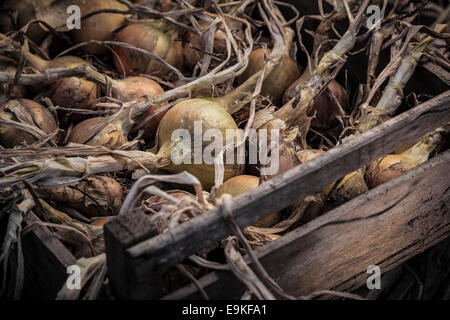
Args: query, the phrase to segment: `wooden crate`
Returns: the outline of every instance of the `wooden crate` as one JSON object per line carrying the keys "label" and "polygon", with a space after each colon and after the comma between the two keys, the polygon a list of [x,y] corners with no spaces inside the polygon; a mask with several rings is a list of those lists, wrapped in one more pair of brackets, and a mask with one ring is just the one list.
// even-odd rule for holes
{"label": "wooden crate", "polygon": [[[258,250],[257,254],[270,275],[290,294],[306,294],[319,289],[334,289],[350,291],[362,285],[368,276],[366,270],[371,265],[379,265],[384,273],[450,235],[450,150],[401,176],[372,190],[320,217]],[[317,191],[343,176],[445,124],[450,121],[450,89],[428,101],[343,144],[233,200],[233,213],[238,225],[242,228],[253,224],[271,213],[282,209],[297,199]],[[120,298],[163,298],[161,277],[168,269],[194,253],[228,236],[231,232],[222,216],[219,207],[182,224],[165,234],[156,235],[146,222],[147,216],[137,213],[132,216],[117,217],[106,225],[105,234],[109,275],[113,288]],[[212,272],[199,280],[211,298],[239,298],[243,288],[232,274],[225,272]],[[195,287],[188,286],[164,297],[169,299],[198,298]]]}

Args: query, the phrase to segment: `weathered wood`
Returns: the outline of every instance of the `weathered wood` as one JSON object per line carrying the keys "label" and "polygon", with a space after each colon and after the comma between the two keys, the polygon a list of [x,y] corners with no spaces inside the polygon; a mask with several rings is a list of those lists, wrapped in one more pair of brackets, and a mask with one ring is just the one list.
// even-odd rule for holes
{"label": "weathered wood", "polygon": [[[23,248],[25,273],[24,290],[25,295],[38,299],[48,300],[53,299],[64,284],[67,278],[67,267],[75,263],[76,259],[72,254],[50,230],[44,226],[35,227],[23,237]],[[26,226],[41,220],[32,212],[28,212],[24,218],[25,226]]]}
{"label": "weathered wood", "polygon": [[[309,195],[347,174],[396,149],[447,123],[450,119],[450,90],[392,119],[340,146],[336,147],[324,154],[271,180],[246,194],[234,199],[233,204],[233,212],[239,226],[244,227],[253,224],[271,213],[282,209],[299,198]],[[229,235],[229,230],[220,213],[220,207],[205,214],[190,220],[175,228],[171,231],[149,239],[130,247],[127,251],[133,260],[133,271],[139,281],[145,281],[152,274],[158,274],[195,252]]]}
{"label": "weathered wood", "polygon": [[[365,284],[368,276],[366,269],[371,265],[379,265],[383,274],[419,253],[450,236],[450,180],[448,176],[450,169],[450,150],[419,167],[352,200],[256,251],[258,257],[271,276],[290,294],[301,295],[324,289],[333,289],[345,291],[352,291]],[[212,272],[198,280],[211,298],[238,298],[243,291],[242,284],[229,272]],[[195,286],[189,285],[164,297],[164,299],[202,299]],[[397,204],[379,216],[375,214],[396,203]]]}
{"label": "weathered wood", "polygon": [[[149,224],[147,216],[141,212],[134,211],[127,215],[121,215],[114,218],[104,226],[104,230],[107,258],[108,272],[108,276],[111,282],[112,288],[116,296],[123,299],[129,298],[133,298],[135,293],[142,291],[152,292],[156,290],[155,295],[162,293],[158,290],[163,286],[158,281],[158,277],[149,277],[149,282],[136,283],[132,272],[129,272],[128,268],[131,263],[130,258],[126,251],[127,248],[138,243],[150,235],[157,235],[156,230]],[[138,290],[136,286],[142,287]]]}

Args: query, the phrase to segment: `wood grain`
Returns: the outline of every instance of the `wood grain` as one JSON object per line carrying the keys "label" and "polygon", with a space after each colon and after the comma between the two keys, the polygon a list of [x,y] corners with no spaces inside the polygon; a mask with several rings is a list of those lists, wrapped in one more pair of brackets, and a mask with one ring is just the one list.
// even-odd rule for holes
{"label": "wood grain", "polygon": [[[33,229],[23,237],[23,248],[25,271],[24,291],[26,295],[35,299],[49,300],[55,298],[58,292],[64,284],[67,278],[67,267],[75,263],[76,259],[72,254],[50,230],[44,226],[33,227]],[[40,220],[31,210],[24,218],[25,225],[29,225]]]}
{"label": "wood grain", "polygon": [[[289,293],[295,295],[305,295],[317,290],[328,289],[351,291],[364,285],[368,276],[367,267],[371,265],[379,265],[383,274],[394,268],[410,258],[450,236],[450,180],[448,176],[450,169],[450,150],[426,163],[387,183],[382,185],[299,228],[257,251],[257,255],[268,272]],[[211,298],[222,299],[238,298],[244,288],[230,272],[213,272],[203,277],[199,281]],[[165,299],[202,299],[194,285],[189,285],[163,298]],[[395,204],[400,199],[402,200],[383,214],[373,215]]]}

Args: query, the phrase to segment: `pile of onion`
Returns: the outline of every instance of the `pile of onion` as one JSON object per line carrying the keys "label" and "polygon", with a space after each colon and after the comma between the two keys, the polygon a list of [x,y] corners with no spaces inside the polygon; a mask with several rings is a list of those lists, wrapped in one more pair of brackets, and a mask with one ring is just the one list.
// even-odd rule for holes
{"label": "pile of onion", "polygon": [[[107,125],[104,129],[100,129],[105,125],[106,118],[102,117],[95,117],[83,121],[74,127],[68,138],[68,142],[92,145],[102,145],[114,148],[119,147],[126,142],[126,137],[130,129],[128,120],[122,118],[116,119],[113,124]],[[149,97],[156,96],[164,92],[161,86],[153,80],[145,77],[130,77],[123,79],[109,79],[112,90],[112,96],[124,102],[133,101],[142,97]],[[156,105],[149,108],[140,118],[138,122],[138,126],[134,127],[134,131],[142,130],[144,140],[149,140],[154,138],[159,124],[166,111],[158,111],[162,105]],[[92,73],[97,77],[98,82],[106,85],[105,78],[98,74]]]}
{"label": "pile of onion", "polygon": [[[8,73],[13,76],[16,74],[16,67],[14,61],[6,57],[2,56],[0,56],[0,71],[3,72]],[[9,96],[17,98],[21,98],[26,96],[26,87],[21,85],[14,85]],[[5,84],[0,84],[0,95],[7,94],[9,88],[9,84],[3,83]]]}
{"label": "pile of onion", "polygon": [[[300,74],[298,65],[296,61],[290,57],[289,52],[285,52],[280,62],[268,76],[264,81],[261,91],[261,94],[268,97],[276,105],[280,105],[284,93],[289,86],[298,78]],[[264,67],[265,59],[265,53],[264,48],[257,48],[259,49],[253,50],[249,57],[248,65],[245,71],[237,79],[238,83],[241,83],[245,81]],[[267,57],[270,53],[270,48],[266,52]],[[290,45],[286,46],[289,50]],[[292,41],[288,41],[290,44]]]}
{"label": "pile of onion", "polygon": [[[144,22],[134,23],[127,26],[120,30],[117,35],[115,41],[120,42],[124,42],[138,48],[146,50],[158,57],[177,69],[182,69],[184,62],[182,44],[179,40],[179,32],[176,26],[163,20],[155,20],[147,21]],[[118,54],[114,56],[114,63],[118,71],[126,76],[144,74],[151,74],[163,78],[167,78],[170,73],[164,65],[148,56],[142,53],[120,46],[114,46],[114,51]]]}
{"label": "pile of onion", "polygon": [[[96,40],[100,41],[111,40],[114,38],[113,31],[121,26],[125,23],[125,15],[112,13],[99,13],[82,20],[80,29],[75,29],[71,32],[76,43],[86,42],[92,40]],[[80,1],[81,8],[80,6],[82,17],[92,12],[104,9],[112,9],[124,11],[128,10],[127,6],[115,0],[90,0],[88,1]],[[105,47],[95,44],[91,44],[86,46],[82,46],[81,49],[85,52],[91,54],[103,54],[108,51]]]}
{"label": "pile of onion", "polygon": [[[26,99],[14,99],[6,102],[0,108],[0,119],[12,121],[22,124],[29,125],[41,130],[45,134],[50,134],[55,133],[58,129],[57,123],[52,113],[46,108],[40,104],[34,101]],[[21,128],[15,127],[7,123],[0,122],[0,143],[3,147],[10,148],[14,147],[24,142],[27,144],[31,144],[37,141],[39,139],[31,133]],[[55,137],[51,138],[54,142]]]}
{"label": "pile of onion", "polygon": [[[221,201],[221,196],[224,194],[230,194],[233,198],[241,195],[259,186],[260,179],[258,177],[249,175],[239,175],[228,180],[223,184],[220,187],[217,192],[217,202],[220,203]],[[277,212],[272,214],[267,217],[262,219],[253,225],[262,228],[269,228],[273,226],[280,221],[280,213]]]}
{"label": "pile of onion", "polygon": [[76,210],[87,217],[109,216],[118,214],[122,205],[123,189],[121,185],[115,180],[111,178],[102,176],[93,176],[85,179],[79,183],[74,187],[66,187],[50,189],[40,188],[38,191],[39,196],[46,200],[53,201],[61,205],[72,208]]}
{"label": "pile of onion", "polygon": [[[170,108],[161,120],[158,127],[157,143],[158,151],[153,160],[155,168],[163,169],[173,173],[188,171],[198,178],[206,189],[215,185],[215,169],[214,164],[205,163],[197,164],[193,162],[194,156],[191,151],[192,162],[188,163],[174,164],[172,160],[173,149],[194,151],[194,141],[195,137],[194,126],[195,121],[201,121],[203,133],[210,129],[217,129],[223,137],[227,137],[227,130],[232,130],[238,133],[236,124],[230,113],[236,112],[245,105],[245,102],[236,102],[248,95],[256,83],[259,75],[255,74],[246,82],[225,96],[214,98],[200,97],[182,101]],[[92,122],[83,125],[83,128],[75,127],[69,138],[69,142],[75,142],[93,145],[101,145],[113,148],[117,148],[123,145],[127,140],[127,136],[133,125],[133,121],[130,117],[130,112],[126,110],[110,118],[103,117],[86,120]],[[224,164],[224,181],[242,172],[242,166],[237,164]],[[172,141],[172,133],[178,129],[185,129],[190,133],[191,141]],[[212,142],[202,141],[202,151]],[[236,135],[235,142],[240,137]],[[222,141],[224,146],[226,141]]]}
{"label": "pile of onion", "polygon": [[[328,129],[336,120],[336,116],[340,114],[340,109],[345,110],[347,109],[349,101],[348,95],[344,87],[335,80],[331,80],[324,91],[318,95],[314,102],[311,113],[315,115],[310,125],[318,129]],[[310,73],[306,70],[304,74],[288,87],[283,97],[283,103],[286,103],[294,98],[298,98],[303,87],[310,77]]]}

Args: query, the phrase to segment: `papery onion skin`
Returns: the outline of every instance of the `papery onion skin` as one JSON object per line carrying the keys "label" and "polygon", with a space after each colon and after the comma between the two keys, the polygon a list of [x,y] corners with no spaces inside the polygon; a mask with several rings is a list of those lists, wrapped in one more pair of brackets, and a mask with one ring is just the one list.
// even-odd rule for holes
{"label": "papery onion skin", "polygon": [[[99,13],[101,14],[96,14],[88,18],[81,21],[81,29],[75,29],[71,32],[76,43],[86,42],[92,40],[106,41],[107,40],[113,40],[114,36],[113,31],[121,26],[125,23],[125,15],[121,14],[107,13]],[[85,0],[80,2],[81,8],[81,12],[83,16],[95,11],[106,9],[113,9],[125,11],[129,8],[115,0]],[[86,53],[98,55],[107,53],[108,51],[105,47],[95,44],[83,46],[80,48]]]}
{"label": "papery onion skin", "polygon": [[371,188],[373,188],[397,177],[411,169],[418,166],[408,158],[400,154],[398,155],[391,154],[386,156],[379,161],[374,161],[369,164],[367,168],[367,172],[369,184]]}
{"label": "papery onion skin", "polygon": [[[280,62],[264,81],[261,91],[261,94],[270,98],[275,105],[280,105],[284,93],[287,89],[300,75],[299,68],[297,62],[288,56],[283,56]],[[264,67],[264,48],[259,48],[252,51],[249,57],[249,62],[247,68],[242,75],[237,78],[238,83],[242,83]],[[270,56],[270,50],[267,50],[267,56]]]}
{"label": "papery onion skin", "polygon": [[[217,192],[217,198],[220,203],[220,199],[223,194],[230,194],[233,198],[241,195],[259,186],[259,177],[248,175],[239,175],[228,180],[219,188]],[[272,214],[267,217],[260,220],[253,225],[261,228],[269,228],[273,226],[280,221],[280,213],[277,212]]]}
{"label": "papery onion skin", "polygon": [[68,138],[68,143],[86,144],[92,146],[105,146],[113,149],[118,148],[126,142],[126,138],[123,134],[121,128],[114,123],[108,123],[100,132],[99,130],[104,126],[107,119],[102,117],[96,117],[85,120],[81,122],[73,128]]}
{"label": "papery onion skin", "polygon": [[[336,120],[336,116],[340,114],[339,105],[343,110],[347,109],[349,102],[349,97],[344,87],[339,84],[336,80],[332,80],[324,91],[315,99],[311,114],[316,114],[311,123],[311,126],[318,129],[328,129]],[[293,98],[299,97],[303,85],[307,80],[309,78],[303,75],[299,79],[292,84],[286,91],[283,98],[283,102],[286,103]],[[304,72],[308,75],[310,73]]]}
{"label": "papery onion skin", "polygon": [[92,176],[83,180],[75,187],[68,187],[49,189],[39,189],[38,194],[45,199],[54,201],[76,210],[88,217],[110,216],[118,214],[122,204],[123,192],[123,187],[115,180],[111,178],[102,176]]}
{"label": "papery onion skin", "polygon": [[[58,127],[54,116],[49,110],[40,104],[34,101],[26,99],[14,99],[7,102],[1,107],[0,116],[1,118],[18,122],[23,122],[30,125],[33,125],[42,130],[44,133],[49,134],[56,132]],[[35,137],[29,133],[11,126],[11,125],[0,123],[0,144],[7,148],[12,148],[24,142],[31,144],[37,141]],[[16,118],[14,114],[7,110],[9,108],[20,108],[22,114],[28,118],[28,120],[21,120]],[[55,142],[55,136],[51,139]]]}
{"label": "papery onion skin", "polygon": [[[203,59],[204,55],[203,51],[204,49],[204,44],[200,35],[194,33],[188,30],[183,36],[183,50],[185,65],[189,70],[193,70],[197,63]],[[221,54],[225,55],[227,51],[226,44],[226,34],[221,30],[216,30],[214,40],[214,54]],[[203,29],[205,29],[209,26],[206,24],[202,24],[199,26]]]}
{"label": "papery onion skin", "polygon": [[[15,75],[17,70],[15,66],[14,61],[6,57],[2,56],[0,56],[0,71],[8,73],[13,76]],[[12,89],[9,97],[22,98],[26,97],[26,87],[21,85],[15,85]],[[2,83],[4,84],[0,84],[0,95],[5,94],[7,93],[9,88],[9,84],[7,83]]]}
{"label": "papery onion skin", "polygon": [[[51,84],[52,91],[50,93],[49,97],[55,105],[70,109],[85,109],[89,110],[93,108],[93,104],[98,95],[98,86],[94,83],[78,77],[70,77],[59,79]],[[75,56],[63,56],[47,61],[35,55],[29,54],[27,56],[28,64],[39,71],[44,72],[49,68],[72,68],[84,65],[90,65],[84,60]],[[72,118],[77,120],[77,116]]]}
{"label": "papery onion skin", "polygon": [[[193,160],[194,154],[194,121],[201,121],[203,134],[209,129],[217,129],[221,132],[222,137],[226,138],[226,129],[237,130],[237,126],[232,117],[226,110],[222,103],[212,98],[197,98],[182,101],[171,108],[161,120],[158,130],[158,146],[160,146],[159,153],[168,153],[170,156],[173,145],[171,138],[173,132],[178,129],[186,129],[191,134],[191,153],[192,159],[191,164],[170,165],[167,169],[168,171],[178,173],[186,170],[196,176],[201,182],[204,188],[211,188],[214,184],[215,170],[213,164],[195,164]],[[238,165],[225,164],[225,168],[224,181],[238,174],[242,171],[242,167]],[[202,150],[212,142],[203,142]]]}
{"label": "papery onion skin", "polygon": [[[134,23],[127,26],[118,32],[115,41],[127,43],[136,47],[144,49],[163,59],[169,64],[180,70],[184,64],[183,54],[181,41],[178,41],[179,33],[175,26],[163,21],[155,20],[151,22]],[[164,78],[168,78],[170,73],[164,65],[139,52],[115,45],[114,49],[117,55],[114,55],[114,63],[118,71],[126,76],[144,74],[150,74]]]}
{"label": "papery onion skin", "polygon": [[75,77],[58,79],[52,86],[52,90],[49,96],[55,106],[59,106],[72,109],[91,109],[98,95],[98,88],[96,84],[81,78]]}

